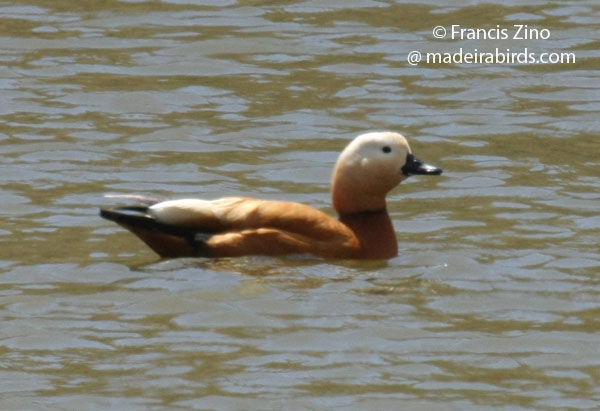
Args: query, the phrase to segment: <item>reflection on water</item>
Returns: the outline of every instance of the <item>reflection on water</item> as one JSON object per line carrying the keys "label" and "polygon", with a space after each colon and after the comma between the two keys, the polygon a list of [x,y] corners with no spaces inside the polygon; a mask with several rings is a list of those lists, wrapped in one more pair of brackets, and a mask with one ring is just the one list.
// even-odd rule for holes
{"label": "reflection on water", "polygon": [[[0,4],[0,250],[0,403],[2,409],[397,409],[399,402],[411,409],[562,408],[595,409],[600,405],[598,349],[600,193],[597,148],[599,98],[597,38],[598,8],[591,0],[521,6],[519,2],[457,4],[430,2],[420,5],[357,0],[347,3],[292,1],[263,6],[243,1],[189,1],[27,2]],[[372,129],[393,129],[408,135],[416,153],[447,171],[440,179],[409,179],[389,199],[402,254],[387,262],[326,261],[307,257],[160,261],[134,237],[97,217],[97,207],[113,203],[102,194],[132,192],[161,197],[248,195],[305,202],[329,210],[329,176],[337,154],[354,135]],[[453,52],[459,48],[528,47],[536,51],[576,52],[576,65],[407,65],[409,50]],[[551,39],[523,43],[435,40],[430,33],[435,25],[471,27],[508,26],[518,23],[550,30]]]}

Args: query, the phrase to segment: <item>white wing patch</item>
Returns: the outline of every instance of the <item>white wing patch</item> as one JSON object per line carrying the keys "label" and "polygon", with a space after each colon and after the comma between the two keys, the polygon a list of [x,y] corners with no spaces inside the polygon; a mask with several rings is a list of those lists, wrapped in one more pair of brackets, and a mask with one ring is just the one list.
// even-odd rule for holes
{"label": "white wing patch", "polygon": [[184,224],[192,219],[195,221],[201,221],[205,219],[213,220],[214,218],[221,219],[223,209],[243,199],[238,197],[227,197],[218,200],[186,199],[171,200],[162,202],[155,204],[148,208],[148,214],[162,222],[175,225]]}

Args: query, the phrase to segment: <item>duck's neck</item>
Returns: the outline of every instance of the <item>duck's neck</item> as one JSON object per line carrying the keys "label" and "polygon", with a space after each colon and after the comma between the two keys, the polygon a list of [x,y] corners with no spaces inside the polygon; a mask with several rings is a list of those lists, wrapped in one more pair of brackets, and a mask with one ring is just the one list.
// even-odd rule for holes
{"label": "duck's neck", "polygon": [[[363,214],[365,210],[383,210],[385,213],[386,205],[386,192],[381,193],[379,190],[373,190],[373,192],[366,188],[361,190],[352,190],[352,188],[339,183],[334,185],[332,196],[333,205],[339,215]],[[374,212],[376,211],[368,211],[368,213]]]}
{"label": "duck's neck", "polygon": [[351,229],[355,234],[360,242],[364,258],[370,258],[374,259],[395,257],[398,253],[398,247],[396,235],[392,222],[385,208],[379,211],[360,212],[340,215],[339,220]]}

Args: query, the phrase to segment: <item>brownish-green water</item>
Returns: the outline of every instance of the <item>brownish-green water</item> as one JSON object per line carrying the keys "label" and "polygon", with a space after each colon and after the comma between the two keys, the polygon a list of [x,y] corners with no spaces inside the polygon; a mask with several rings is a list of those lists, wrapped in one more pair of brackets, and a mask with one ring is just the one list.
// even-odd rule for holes
{"label": "brownish-green water", "polygon": [[[595,1],[465,2],[310,1],[25,1],[0,2],[0,409],[47,410],[273,410],[600,409],[600,116],[600,7]],[[417,156],[444,169],[442,177],[411,178],[394,191],[388,203],[398,235],[400,255],[386,262],[344,262],[305,257],[274,258],[254,257],[226,260],[188,259],[161,261],[134,236],[97,216],[99,206],[117,205],[103,194],[134,193],[172,198],[244,195],[304,202],[330,211],[329,177],[338,152],[358,133],[389,128],[407,135]],[[574,54],[577,61],[563,64],[407,63],[409,52],[455,53],[495,51]],[[513,31],[519,25],[548,31],[550,38],[536,40],[451,38],[452,26]],[[448,30],[445,39],[433,37],[436,25]]]}

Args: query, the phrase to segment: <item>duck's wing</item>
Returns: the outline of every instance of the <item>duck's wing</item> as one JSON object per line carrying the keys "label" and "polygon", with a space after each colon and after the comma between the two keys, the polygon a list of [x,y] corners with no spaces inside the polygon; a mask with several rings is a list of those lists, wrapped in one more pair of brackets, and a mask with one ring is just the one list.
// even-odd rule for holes
{"label": "duck's wing", "polygon": [[174,200],[161,202],[148,206],[127,207],[110,210],[101,210],[101,216],[113,221],[130,230],[163,257],[196,256],[211,256],[272,255],[302,253],[308,253],[334,257],[351,256],[359,246],[358,241],[353,232],[343,223],[312,207],[298,203],[260,200],[251,198],[228,197],[212,201],[193,199]]}

